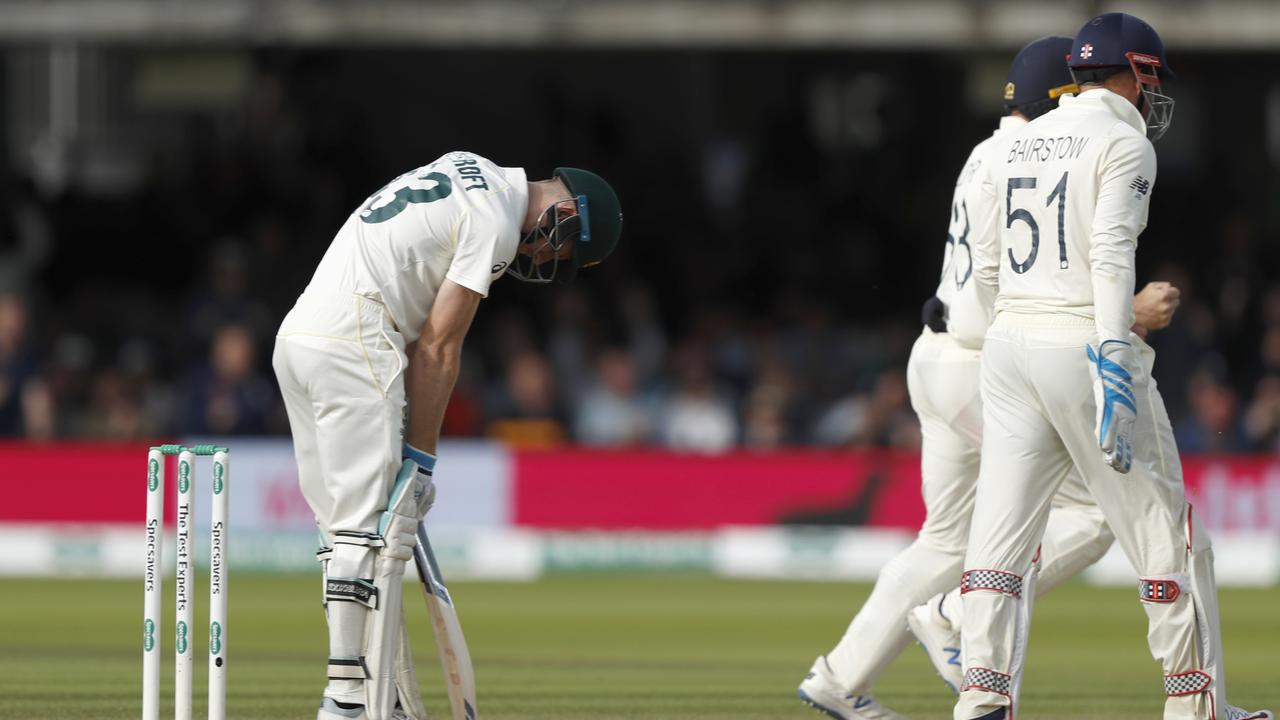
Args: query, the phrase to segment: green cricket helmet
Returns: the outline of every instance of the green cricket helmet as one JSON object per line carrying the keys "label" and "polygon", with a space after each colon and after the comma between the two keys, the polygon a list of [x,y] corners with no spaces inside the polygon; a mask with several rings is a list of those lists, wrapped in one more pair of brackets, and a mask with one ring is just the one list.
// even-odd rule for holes
{"label": "green cricket helmet", "polygon": [[[561,167],[556,169],[552,176],[564,183],[574,202],[575,211],[570,214],[560,209],[561,202],[548,208],[533,229],[522,239],[521,244],[529,247],[530,252],[518,254],[507,272],[520,280],[538,283],[558,282],[565,283],[572,281],[580,268],[599,264],[612,252],[618,243],[622,226],[622,214],[618,197],[610,185],[600,176],[582,169]],[[570,240],[574,241],[573,251],[564,268],[560,267],[559,250]],[[554,252],[552,259],[541,263],[534,262],[542,245]]]}

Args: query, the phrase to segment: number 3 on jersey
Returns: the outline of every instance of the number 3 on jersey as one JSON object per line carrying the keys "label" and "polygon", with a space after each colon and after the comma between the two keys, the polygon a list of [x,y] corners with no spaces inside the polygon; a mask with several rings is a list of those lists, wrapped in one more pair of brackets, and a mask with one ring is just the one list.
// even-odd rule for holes
{"label": "number 3 on jersey", "polygon": [[[952,212],[952,227],[956,228],[956,232],[948,233],[946,254],[944,262],[943,276],[950,274],[954,280],[956,289],[962,289],[972,274],[972,250],[967,240],[970,230],[970,222],[967,209],[967,203],[962,200],[958,206],[953,203]],[[963,246],[965,253],[963,271],[960,270],[961,266],[960,250]],[[961,216],[964,220],[962,229],[958,226]]]}
{"label": "number 3 on jersey", "polygon": [[[1031,247],[1027,256],[1021,263],[1016,259],[1012,247],[1007,250],[1009,261],[1013,270],[1019,274],[1027,272],[1034,264],[1038,256],[1039,244],[1039,227],[1032,212],[1021,206],[1014,208],[1014,190],[1034,190],[1037,186],[1037,177],[1016,177],[1008,179],[1006,202],[1006,229],[1012,229],[1014,222],[1023,222],[1028,226],[1031,236]],[[1046,207],[1058,202],[1057,220],[1059,259],[1060,270],[1068,268],[1065,237],[1065,208],[1068,173],[1064,172],[1060,179],[1048,196],[1045,203]]]}
{"label": "number 3 on jersey", "polygon": [[[446,198],[452,193],[452,183],[447,175],[437,172],[429,172],[417,177],[411,172],[397,178],[373,194],[359,211],[362,221],[371,224],[379,223],[392,219],[403,211],[409,203],[426,203]],[[376,208],[372,207],[390,187],[403,182],[405,184],[396,190],[391,201]],[[408,186],[415,181],[430,181],[435,183],[433,187],[423,189]]]}

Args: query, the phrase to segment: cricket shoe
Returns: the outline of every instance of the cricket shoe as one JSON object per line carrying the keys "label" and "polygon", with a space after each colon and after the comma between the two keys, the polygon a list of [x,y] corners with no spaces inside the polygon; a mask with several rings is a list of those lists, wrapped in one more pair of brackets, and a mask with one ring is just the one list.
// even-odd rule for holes
{"label": "cricket shoe", "polygon": [[953,693],[958,693],[963,681],[963,671],[961,659],[961,632],[941,612],[941,598],[946,596],[939,597],[915,608],[908,612],[907,619],[908,626],[919,644],[925,651],[937,674]]}
{"label": "cricket shoe", "polygon": [[819,656],[798,689],[798,695],[801,701],[821,712],[839,720],[907,720],[905,717],[884,707],[872,695],[848,693],[838,685],[824,655]]}
{"label": "cricket shoe", "polygon": [[[341,703],[330,698],[324,696],[317,715],[317,720],[368,720],[364,705],[356,704]],[[398,702],[392,713],[391,720],[414,720],[405,713]]]}
{"label": "cricket shoe", "polygon": [[1237,707],[1228,705],[1226,709],[1227,713],[1226,720],[1275,720],[1275,716],[1270,710],[1262,710],[1251,712],[1243,710]]}

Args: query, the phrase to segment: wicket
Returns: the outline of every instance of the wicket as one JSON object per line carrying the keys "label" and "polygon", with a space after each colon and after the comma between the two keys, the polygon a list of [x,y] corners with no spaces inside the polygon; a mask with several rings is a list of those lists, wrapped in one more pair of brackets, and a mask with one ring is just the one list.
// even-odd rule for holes
{"label": "wicket", "polygon": [[163,445],[151,448],[148,455],[146,535],[144,586],[143,683],[142,720],[160,720],[160,641],[157,632],[161,618],[164,512],[165,456],[178,455],[176,534],[175,705],[175,720],[190,720],[192,716],[192,687],[194,658],[190,629],[193,623],[194,567],[191,531],[194,520],[194,464],[196,456],[212,456],[211,501],[211,522],[208,699],[208,720],[225,720],[228,511],[229,458],[227,447]]}

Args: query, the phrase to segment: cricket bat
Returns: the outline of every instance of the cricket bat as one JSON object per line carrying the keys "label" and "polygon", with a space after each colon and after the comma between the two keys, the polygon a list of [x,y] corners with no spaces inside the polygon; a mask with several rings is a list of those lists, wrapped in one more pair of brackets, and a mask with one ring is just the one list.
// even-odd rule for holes
{"label": "cricket bat", "polygon": [[452,599],[440,572],[426,532],[425,521],[421,521],[416,530],[417,541],[414,552],[414,559],[422,585],[443,672],[453,720],[477,720],[475,679],[469,653]]}

